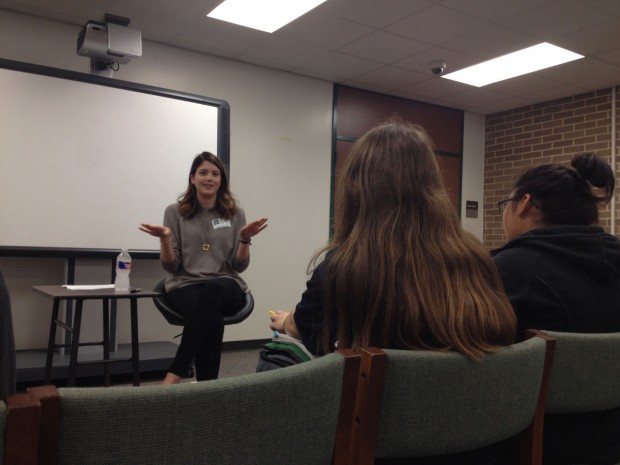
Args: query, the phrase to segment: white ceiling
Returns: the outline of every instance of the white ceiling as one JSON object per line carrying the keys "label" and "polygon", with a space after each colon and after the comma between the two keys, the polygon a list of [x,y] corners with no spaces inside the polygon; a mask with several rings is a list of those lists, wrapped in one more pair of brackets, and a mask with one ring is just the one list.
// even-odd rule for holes
{"label": "white ceiling", "polygon": [[[130,18],[130,27],[141,30],[143,39],[317,78],[337,83],[484,114],[493,113],[535,103],[610,87],[620,84],[620,0],[330,0],[290,24],[271,34],[205,17],[222,0],[0,0],[0,8],[53,19],[81,26],[89,20],[103,21],[105,12]],[[584,55],[584,59],[480,88],[473,87],[437,77],[431,73],[429,61],[446,60],[450,72],[542,41],[546,41]]]}

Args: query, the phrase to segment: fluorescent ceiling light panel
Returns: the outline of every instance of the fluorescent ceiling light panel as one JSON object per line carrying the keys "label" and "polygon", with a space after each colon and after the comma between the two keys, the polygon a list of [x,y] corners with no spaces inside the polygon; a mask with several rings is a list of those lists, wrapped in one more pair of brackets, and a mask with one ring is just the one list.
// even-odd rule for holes
{"label": "fluorescent ceiling light panel", "polygon": [[584,56],[545,42],[537,45],[514,52],[443,76],[444,78],[479,87],[554,66],[582,58]]}
{"label": "fluorescent ceiling light panel", "polygon": [[271,33],[306,13],[327,0],[226,0],[207,15],[209,17],[225,21]]}

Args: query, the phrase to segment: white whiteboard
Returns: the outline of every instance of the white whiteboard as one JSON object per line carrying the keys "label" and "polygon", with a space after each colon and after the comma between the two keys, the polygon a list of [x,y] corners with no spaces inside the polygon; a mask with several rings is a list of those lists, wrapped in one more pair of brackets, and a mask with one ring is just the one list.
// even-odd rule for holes
{"label": "white whiteboard", "polygon": [[0,68],[0,247],[23,247],[77,249],[116,249],[158,250],[158,240],[138,230],[140,222],[161,224],[165,207],[174,202],[187,185],[189,169],[194,156],[204,150],[218,154],[218,137],[223,137],[217,122],[222,106],[207,104],[202,100],[180,99],[187,94],[176,93],[172,97],[145,87],[149,92],[96,84],[98,78],[82,81]]}

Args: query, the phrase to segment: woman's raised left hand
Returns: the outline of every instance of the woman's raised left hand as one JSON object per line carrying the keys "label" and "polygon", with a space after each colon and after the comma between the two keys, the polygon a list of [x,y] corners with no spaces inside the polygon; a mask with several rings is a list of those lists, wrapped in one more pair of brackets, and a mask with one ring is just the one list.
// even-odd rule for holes
{"label": "woman's raised left hand", "polygon": [[258,234],[265,229],[269,225],[267,224],[268,218],[261,218],[261,219],[248,223],[240,229],[240,236],[241,240],[248,241],[253,237]]}

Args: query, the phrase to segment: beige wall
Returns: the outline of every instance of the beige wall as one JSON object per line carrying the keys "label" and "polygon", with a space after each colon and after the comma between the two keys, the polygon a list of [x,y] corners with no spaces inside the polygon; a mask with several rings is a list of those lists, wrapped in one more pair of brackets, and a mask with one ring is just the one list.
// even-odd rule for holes
{"label": "beige wall", "polygon": [[[484,233],[484,244],[491,248],[499,247],[505,242],[500,214],[497,210],[497,202],[508,197],[515,182],[521,173],[530,166],[546,163],[559,163],[569,165],[573,156],[581,152],[593,152],[611,163],[613,137],[615,133],[617,148],[620,126],[617,122],[615,130],[612,126],[612,88],[552,101],[491,115],[486,118],[486,139],[484,181],[485,214]],[[601,211],[601,224],[609,233],[617,231],[618,223],[612,229],[610,205]],[[616,174],[620,168],[616,161]],[[616,95],[616,107],[619,102]]]}

